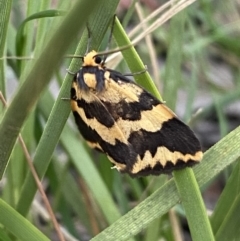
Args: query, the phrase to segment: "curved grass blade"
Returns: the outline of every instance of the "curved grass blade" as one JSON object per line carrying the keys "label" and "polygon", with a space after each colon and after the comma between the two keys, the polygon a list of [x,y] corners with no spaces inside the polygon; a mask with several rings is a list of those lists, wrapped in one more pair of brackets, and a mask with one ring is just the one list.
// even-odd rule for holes
{"label": "curved grass blade", "polygon": [[53,9],[51,10],[46,10],[33,14],[25,19],[21,24],[17,32],[16,39],[16,50],[17,56],[21,56],[22,47],[24,39],[24,28],[25,26],[29,21],[41,18],[45,18],[52,17],[62,16],[66,15],[66,11],[59,10],[55,10]]}
{"label": "curved grass blade", "polygon": [[0,200],[0,214],[1,212],[0,219],[0,223],[10,232],[16,236],[19,240],[30,241],[51,241],[43,234],[33,225],[26,219],[20,215],[20,214],[1,199]]}

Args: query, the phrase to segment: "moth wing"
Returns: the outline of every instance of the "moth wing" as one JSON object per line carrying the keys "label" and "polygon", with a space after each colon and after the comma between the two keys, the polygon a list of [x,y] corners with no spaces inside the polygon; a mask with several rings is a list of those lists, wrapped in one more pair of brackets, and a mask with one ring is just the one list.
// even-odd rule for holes
{"label": "moth wing", "polygon": [[[80,132],[84,138],[87,142],[89,146],[107,154],[110,161],[115,164],[116,168],[120,171],[126,170],[127,162],[130,160],[136,160],[137,154],[132,149],[122,131],[116,123],[112,115],[109,111],[104,103],[105,98],[104,94],[98,94],[91,92],[84,93],[78,86],[76,80],[72,85],[72,96],[76,96],[75,100],[71,99],[71,106],[76,123]],[[112,90],[108,90],[103,92],[106,93]]]}
{"label": "moth wing", "polygon": [[128,159],[126,162],[126,167],[125,171],[132,175],[146,175],[153,174],[168,173],[175,169],[179,169],[187,166],[191,166],[200,161],[202,157],[202,153],[199,141],[195,136],[191,129],[177,118],[175,114],[165,105],[149,93],[139,86],[113,70],[112,77],[108,81],[107,91],[102,93],[99,97],[106,108],[113,118],[118,127],[127,141],[128,148],[134,153],[138,153],[135,159]]}

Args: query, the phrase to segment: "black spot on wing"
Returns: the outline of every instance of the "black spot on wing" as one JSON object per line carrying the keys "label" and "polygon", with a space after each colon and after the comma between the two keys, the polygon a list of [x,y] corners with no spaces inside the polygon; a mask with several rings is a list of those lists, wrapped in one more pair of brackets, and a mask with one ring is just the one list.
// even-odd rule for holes
{"label": "black spot on wing", "polygon": [[74,89],[72,86],[70,94],[72,100],[76,100],[77,99],[75,87]]}
{"label": "black spot on wing", "polygon": [[107,101],[103,102],[103,103],[111,114],[112,116],[115,121],[119,119],[121,117],[122,119],[131,121],[140,120],[141,116],[141,107],[138,102],[133,102],[129,103],[124,100],[119,101],[121,102],[116,103],[106,102]]}
{"label": "black spot on wing", "polygon": [[143,90],[143,91],[138,98],[140,99],[137,101],[132,102],[128,102],[124,99],[117,103],[113,103],[105,101],[103,103],[111,114],[113,118],[115,121],[120,118],[124,120],[134,121],[142,119],[141,118],[141,112],[143,111],[150,110],[155,106],[161,103],[161,102],[154,97],[149,93]]}
{"label": "black spot on wing", "polygon": [[131,146],[123,143],[118,140],[116,140],[116,144],[114,145],[112,145],[104,141],[100,142],[100,145],[104,151],[107,155],[114,159],[115,162],[120,163],[126,164],[127,166],[128,167],[130,163],[135,162],[137,157],[137,153],[133,150]]}
{"label": "black spot on wing", "polygon": [[78,107],[82,108],[84,111],[87,118],[90,119],[96,118],[100,123],[109,128],[113,126],[114,124],[114,120],[111,116],[111,115],[108,111],[102,104],[98,102],[94,102],[88,103],[83,99],[78,99],[77,101]]}
{"label": "black spot on wing", "polygon": [[158,106],[156,105],[163,103],[160,101],[155,97],[148,92],[144,90],[139,97],[139,102],[143,110],[151,110],[152,108],[152,106]]}
{"label": "black spot on wing", "polygon": [[196,152],[201,151],[201,146],[198,139],[196,137],[192,130],[188,126],[178,119],[176,118],[172,118],[164,123],[160,131],[162,135],[165,139],[166,137],[166,142],[167,144],[165,145],[169,150],[174,151],[178,151],[182,153],[184,155],[189,154],[194,155]]}
{"label": "black spot on wing", "polygon": [[198,140],[193,133],[189,127],[176,118],[173,118],[163,123],[162,127],[159,131],[153,132],[149,132],[142,129],[136,132],[131,133],[128,140],[131,144],[136,153],[140,155],[141,159],[143,158],[146,151],[149,150],[152,156],[156,155],[157,148],[163,146],[170,150],[172,152],[177,151],[182,153],[183,155],[188,154],[194,155],[197,152],[201,150],[200,144]]}

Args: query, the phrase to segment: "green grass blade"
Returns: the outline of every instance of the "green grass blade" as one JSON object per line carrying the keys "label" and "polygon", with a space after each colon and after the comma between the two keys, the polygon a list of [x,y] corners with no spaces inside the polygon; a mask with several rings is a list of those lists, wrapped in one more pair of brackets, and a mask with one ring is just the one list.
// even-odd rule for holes
{"label": "green grass blade", "polygon": [[222,224],[217,233],[216,234],[216,241],[236,240],[239,240],[240,234],[239,224],[240,222],[240,214],[239,216],[240,210],[240,195],[238,195],[233,201],[232,199],[233,202],[230,208],[226,214]]}
{"label": "green grass blade", "polygon": [[1,212],[0,218],[0,222],[6,229],[17,237],[21,240],[28,241],[50,241],[50,239],[49,239],[44,235],[26,219],[20,215],[20,214],[1,199],[0,200],[0,214]]}
{"label": "green grass blade", "polygon": [[240,236],[239,229],[240,217],[239,212],[240,202],[240,165],[239,160],[233,171],[219,199],[215,209],[211,217],[211,221],[213,230],[216,236],[216,240],[227,240],[226,237],[229,237],[229,241]]}
{"label": "green grass blade", "polygon": [[167,55],[165,75],[164,78],[164,89],[163,93],[164,95],[164,99],[166,102],[168,107],[174,110],[175,108],[177,98],[177,94],[178,88],[180,84],[182,75],[181,68],[182,58],[182,54],[183,54],[181,50],[183,46],[184,24],[185,24],[186,12],[182,12],[170,20],[169,50]]}
{"label": "green grass blade", "polygon": [[18,56],[21,56],[23,42],[25,37],[24,36],[24,28],[25,26],[29,21],[41,18],[44,18],[53,17],[66,15],[66,11],[56,10],[43,10],[45,11],[38,12],[33,14],[25,19],[21,24],[17,32],[16,41],[16,52]]}
{"label": "green grass blade", "polygon": [[[82,208],[85,204],[84,203],[84,196],[83,194],[80,190],[79,192],[79,188],[78,184],[72,175],[68,172],[67,171],[66,165],[63,165],[59,164],[59,160],[56,158],[54,158],[51,166],[50,167],[54,168],[54,171],[57,178],[57,180],[55,184],[58,194],[55,203],[57,202],[61,202],[63,198],[65,199],[68,204],[73,209],[76,214],[78,219],[82,221],[85,226],[89,229],[90,226],[88,216],[87,210]],[[47,176],[52,176],[52,172]],[[49,167],[48,171],[49,173],[49,169],[52,170]],[[50,177],[49,180],[51,181]]]}
{"label": "green grass blade", "polygon": [[192,240],[197,241],[207,240],[210,241],[210,240],[214,241],[214,238],[209,219],[208,220],[206,209],[197,183],[192,168],[186,168],[185,169],[177,171],[173,173],[176,185],[179,193],[180,199],[184,208],[188,222],[191,234]]}
{"label": "green grass blade", "polygon": [[[12,2],[12,0],[1,0],[0,3],[1,8],[0,9],[0,51],[0,89],[5,97],[5,78],[4,63],[4,59],[2,58],[4,54],[5,46],[7,35],[8,24],[9,20]],[[0,105],[0,112],[2,112],[2,105]]]}
{"label": "green grass blade", "polygon": [[12,239],[8,236],[7,232],[4,228],[0,228],[0,241],[12,241]]}

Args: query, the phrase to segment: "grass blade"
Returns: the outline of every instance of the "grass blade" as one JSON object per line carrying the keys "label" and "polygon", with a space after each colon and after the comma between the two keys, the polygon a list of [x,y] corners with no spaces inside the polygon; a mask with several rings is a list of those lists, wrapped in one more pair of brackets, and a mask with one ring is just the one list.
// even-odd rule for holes
{"label": "grass blade", "polygon": [[50,239],[49,239],[44,235],[26,219],[21,216],[18,212],[11,207],[1,199],[0,200],[0,214],[1,212],[0,218],[0,222],[2,225],[19,239],[26,241],[50,241]]}

